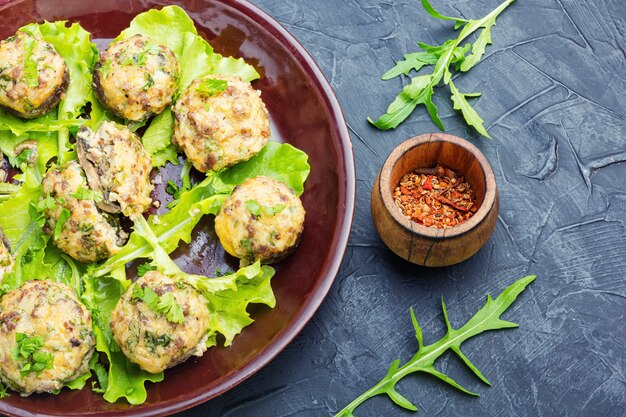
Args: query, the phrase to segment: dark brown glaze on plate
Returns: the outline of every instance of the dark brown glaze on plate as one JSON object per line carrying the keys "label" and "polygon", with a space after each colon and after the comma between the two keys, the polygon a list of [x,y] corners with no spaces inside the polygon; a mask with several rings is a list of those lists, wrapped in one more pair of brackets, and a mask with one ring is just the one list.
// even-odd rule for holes
{"label": "dark brown glaze on plate", "polygon": [[[148,385],[148,401],[140,406],[130,406],[123,401],[111,405],[87,388],[80,391],[65,390],[59,395],[34,395],[23,399],[15,393],[0,402],[0,413],[12,415],[105,415],[146,416],[170,414],[199,404],[235,386],[265,365],[289,343],[310,319],[329,290],[339,267],[347,243],[354,206],[355,180],[353,156],[348,131],[336,98],[320,70],[301,45],[280,25],[259,9],[241,0],[169,1],[183,7],[196,23],[198,29],[220,54],[242,57],[255,66],[263,77],[252,85],[261,90],[272,119],[272,139],[290,143],[306,152],[312,167],[302,198],[307,214],[302,240],[295,253],[276,265],[277,274],[272,282],[278,305],[273,309],[258,307],[251,310],[255,323],[242,331],[230,348],[211,348],[202,358],[189,361],[167,371],[165,381]],[[0,38],[9,37],[18,27],[31,22],[61,20],[78,21],[90,32],[99,46],[104,45],[126,27],[135,15],[150,8],[164,6],[164,2],[151,1],[133,2],[113,0],[9,1],[0,0]],[[187,272],[212,274],[217,266],[236,268],[236,261],[225,254],[216,240],[212,227],[213,218],[207,218],[195,229],[192,243],[178,249],[172,256]],[[177,169],[171,168],[162,173],[163,182],[177,176]],[[155,193],[168,203],[162,187]]]}

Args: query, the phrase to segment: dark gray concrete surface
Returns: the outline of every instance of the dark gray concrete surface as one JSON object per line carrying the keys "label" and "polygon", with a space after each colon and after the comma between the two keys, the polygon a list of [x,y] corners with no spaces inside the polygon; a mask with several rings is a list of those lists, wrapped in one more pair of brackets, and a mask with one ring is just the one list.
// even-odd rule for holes
{"label": "dark gray concrete surface", "polygon": [[[357,169],[357,204],[349,246],[333,288],[312,321],[294,342],[268,366],[234,389],[179,416],[259,417],[330,416],[382,377],[393,359],[409,360],[417,347],[408,311],[413,306],[429,343],[445,334],[439,298],[445,296],[452,323],[459,326],[482,306],[486,293],[498,294],[509,284],[528,273],[539,276],[504,317],[520,323],[519,329],[482,334],[464,345],[464,351],[493,383],[491,389],[476,379],[457,358],[446,354],[435,366],[482,396],[478,398],[467,396],[425,374],[410,375],[397,389],[417,405],[422,416],[626,416],[626,98],[626,2],[622,0],[519,0],[502,14],[492,32],[494,42],[481,63],[454,82],[464,91],[481,91],[484,95],[473,103],[494,139],[490,141],[467,129],[449,102],[447,87],[437,90],[435,100],[448,132],[468,138],[485,153],[495,172],[500,191],[500,218],[491,240],[476,256],[457,266],[430,270],[406,263],[387,250],[375,231],[368,206],[374,176],[393,147],[412,135],[438,130],[422,107],[395,131],[379,132],[366,123],[366,116],[378,117],[401,87],[401,80],[382,82],[380,76],[407,52],[415,52],[417,40],[437,45],[453,35],[451,24],[428,17],[417,0],[256,0],[252,1],[282,23],[310,52],[332,85],[343,108],[352,136]],[[443,13],[479,18],[497,5],[499,0],[433,1]],[[386,398],[374,398],[357,410],[356,417],[414,415],[395,406]]]}

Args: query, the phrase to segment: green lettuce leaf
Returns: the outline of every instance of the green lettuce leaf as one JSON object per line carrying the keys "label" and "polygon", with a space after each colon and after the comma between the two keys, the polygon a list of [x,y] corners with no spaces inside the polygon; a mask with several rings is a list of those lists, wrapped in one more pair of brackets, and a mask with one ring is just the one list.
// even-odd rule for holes
{"label": "green lettuce leaf", "polygon": [[[206,179],[190,190],[181,194],[178,204],[169,212],[159,216],[150,216],[148,223],[156,236],[159,243],[168,254],[179,246],[180,241],[190,243],[192,230],[204,215],[217,214],[222,204],[237,184],[241,184],[247,178],[263,175],[282,181],[301,194],[304,188],[304,183],[310,171],[310,166],[307,161],[307,154],[290,145],[269,142],[259,154],[249,160],[217,173],[209,173]],[[133,233],[127,243],[120,252],[98,266],[93,267],[91,273],[97,276],[102,276],[125,265],[135,259],[147,257],[151,249],[144,239]]]}
{"label": "green lettuce leaf", "polygon": [[11,198],[0,203],[0,212],[6,213],[0,217],[0,225],[11,245],[11,251],[15,266],[13,272],[2,279],[2,293],[18,288],[27,280],[38,279],[48,279],[72,286],[79,295],[80,293],[80,284],[74,263],[49,242],[50,238],[43,232],[41,221],[32,218],[31,204],[36,203],[43,194],[40,186],[33,187],[25,183]]}
{"label": "green lettuce leaf", "polygon": [[284,183],[294,189],[299,196],[304,190],[304,183],[310,172],[310,167],[307,154],[301,151],[289,144],[280,144],[270,141],[256,156],[245,162],[236,165],[219,173],[219,177],[224,183],[235,186],[240,184],[248,178],[256,177],[261,175],[270,177]]}
{"label": "green lettuce leaf", "polygon": [[147,222],[143,217],[139,217],[135,222],[134,234],[142,238],[150,247],[151,252],[147,256],[153,260],[152,264],[167,275],[181,279],[189,283],[207,298],[210,313],[211,323],[209,329],[209,346],[215,345],[217,332],[225,336],[225,346],[229,346],[237,334],[254,321],[247,312],[248,305],[252,303],[264,304],[272,308],[276,305],[270,281],[274,274],[274,269],[268,266],[261,266],[260,261],[240,269],[235,273],[214,278],[208,278],[203,276],[188,274],[182,271],[168,255],[164,248],[160,246],[159,241]]}

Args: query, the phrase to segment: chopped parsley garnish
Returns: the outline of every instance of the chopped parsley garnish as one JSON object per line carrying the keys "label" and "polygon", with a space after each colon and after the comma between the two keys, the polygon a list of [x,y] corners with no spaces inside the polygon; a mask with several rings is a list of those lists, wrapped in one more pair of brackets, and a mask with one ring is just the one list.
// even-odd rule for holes
{"label": "chopped parsley garnish", "polygon": [[15,168],[21,169],[24,164],[28,166],[32,156],[36,149],[30,148],[22,151],[19,155],[15,156],[8,155],[9,164]]}
{"label": "chopped parsley garnish", "polygon": [[285,205],[279,203],[273,206],[265,206],[263,207],[263,211],[268,215],[272,216],[277,214],[281,212],[285,209]]}
{"label": "chopped parsley garnish", "polygon": [[39,86],[39,77],[37,71],[37,62],[33,59],[32,54],[33,50],[36,46],[37,42],[35,39],[30,36],[26,36],[24,39],[25,56],[24,61],[24,71],[23,69],[24,78],[28,86],[32,88]]}
{"label": "chopped parsley garnish", "polygon": [[71,215],[71,213],[67,208],[63,208],[60,213],[59,218],[56,223],[54,233],[54,239],[57,240],[62,232],[62,230],[66,222],[70,219]]}
{"label": "chopped parsley garnish", "polygon": [[192,165],[188,160],[185,160],[181,173],[182,186],[179,187],[174,181],[168,181],[166,188],[166,192],[174,197],[173,201],[167,204],[167,208],[173,208],[179,201],[183,193],[192,189],[190,174],[191,169]]}
{"label": "chopped parsley garnish", "polygon": [[143,288],[139,286],[134,286],[131,299],[140,299],[147,305],[149,309],[157,313],[165,314],[168,321],[177,324],[182,324],[184,321],[184,316],[182,308],[178,303],[172,293],[166,293],[160,296],[149,287]]}
{"label": "chopped parsley garnish", "polygon": [[182,308],[177,302],[173,294],[171,293],[166,293],[159,297],[159,301],[157,306],[156,311],[160,313],[166,314],[167,320],[173,323],[180,324],[184,322],[184,316]]}
{"label": "chopped parsley garnish", "polygon": [[54,357],[52,353],[41,351],[44,341],[42,336],[29,336],[24,333],[16,333],[16,340],[17,344],[12,353],[13,359],[22,363],[20,371],[20,375],[23,377],[30,373],[35,372],[39,374],[46,369],[52,369],[54,366]]}
{"label": "chopped parsley garnish", "polygon": [[196,87],[196,91],[206,94],[210,96],[214,95],[225,90],[228,85],[227,81],[208,78],[202,80],[198,86]]}
{"label": "chopped parsley garnish", "polygon": [[102,75],[103,78],[106,78],[110,69],[112,62],[110,59],[108,59],[100,66],[99,71]]}
{"label": "chopped parsley garnish", "polygon": [[96,202],[99,202],[103,200],[103,196],[101,192],[95,191],[89,188],[85,187],[81,187],[78,191],[71,195],[73,197],[79,200],[92,200]]}
{"label": "chopped parsley garnish", "polygon": [[139,277],[143,277],[147,272],[156,270],[157,268],[149,263],[146,262],[146,263],[139,265],[137,269],[137,276]]}
{"label": "chopped parsley garnish", "polygon": [[7,392],[8,387],[4,386],[5,385],[0,382],[0,399],[6,398],[7,397],[11,395]]}
{"label": "chopped parsley garnish", "polygon": [[279,213],[285,209],[284,205],[279,203],[273,206],[262,206],[255,200],[248,200],[245,204],[248,211],[256,217],[260,216],[261,211],[269,216],[273,216]]}
{"label": "chopped parsley garnish", "polygon": [[146,91],[152,86],[154,85],[154,81],[150,73],[148,72],[147,71],[144,75],[146,82],[143,87],[143,90]]}
{"label": "chopped parsley garnish", "polygon": [[215,268],[214,275],[217,277],[219,277],[231,274],[235,272],[231,269],[227,267],[225,271],[222,271],[219,265]]}
{"label": "chopped parsley garnish", "polygon": [[245,205],[248,211],[255,216],[259,216],[261,212],[261,207],[257,201],[253,200],[250,200],[246,201]]}
{"label": "chopped parsley garnish", "polygon": [[156,347],[159,346],[167,347],[170,343],[172,341],[171,337],[167,334],[163,334],[158,336],[154,333],[150,331],[145,331],[144,335],[144,339],[147,347],[153,354],[156,350]]}

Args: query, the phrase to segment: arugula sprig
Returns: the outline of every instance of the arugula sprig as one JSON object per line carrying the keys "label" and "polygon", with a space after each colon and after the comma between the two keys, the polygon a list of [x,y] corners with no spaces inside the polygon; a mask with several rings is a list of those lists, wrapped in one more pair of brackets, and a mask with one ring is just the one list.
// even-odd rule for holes
{"label": "arugula sprig", "polygon": [[[483,18],[474,20],[445,16],[434,9],[427,0],[421,0],[423,8],[432,16],[439,19],[455,21],[455,30],[462,28],[457,38],[449,40],[438,46],[432,46],[422,43],[417,44],[425,51],[406,54],[403,60],[397,62],[395,66],[384,74],[382,79],[387,80],[403,74],[407,75],[412,71],[419,71],[422,67],[434,65],[434,69],[431,74],[415,76],[411,79],[411,83],[405,86],[397,97],[388,107],[387,112],[375,121],[368,117],[368,121],[376,127],[382,130],[394,129],[408,117],[418,105],[424,104],[433,121],[441,130],[446,130],[439,116],[437,108],[432,100],[434,88],[438,86],[443,79],[443,84],[450,85],[451,95],[455,110],[460,110],[467,124],[473,127],[483,136],[491,138],[484,127],[483,121],[469,104],[467,98],[479,97],[479,93],[464,94],[459,91],[452,81],[453,71],[467,72],[477,64],[483,56],[487,45],[492,44],[491,29],[495,24],[496,19],[514,0],[506,0]],[[478,30],[481,30],[476,40],[471,44],[462,45],[463,41]]]}
{"label": "arugula sprig", "polygon": [[446,351],[451,350],[471,369],[478,378],[486,384],[491,385],[487,379],[460,349],[462,343],[471,338],[486,331],[518,327],[518,323],[502,320],[500,317],[512,304],[526,287],[535,280],[536,276],[527,276],[517,281],[505,289],[495,300],[488,294],[485,305],[461,327],[457,329],[453,328],[449,320],[445,303],[442,297],[442,310],[447,329],[446,335],[438,341],[425,346],[422,330],[418,323],[414,313],[411,308],[411,318],[418,343],[418,352],[404,365],[400,367],[400,360],[395,360],[389,368],[386,375],[374,386],[358,397],[335,415],[335,417],[354,417],[354,412],[357,407],[367,400],[377,395],[385,394],[395,403],[401,407],[413,411],[417,411],[416,407],[406,398],[396,391],[396,384],[407,375],[418,372],[425,372],[436,377],[469,395],[479,396],[464,388],[450,377],[434,368],[435,361]]}

